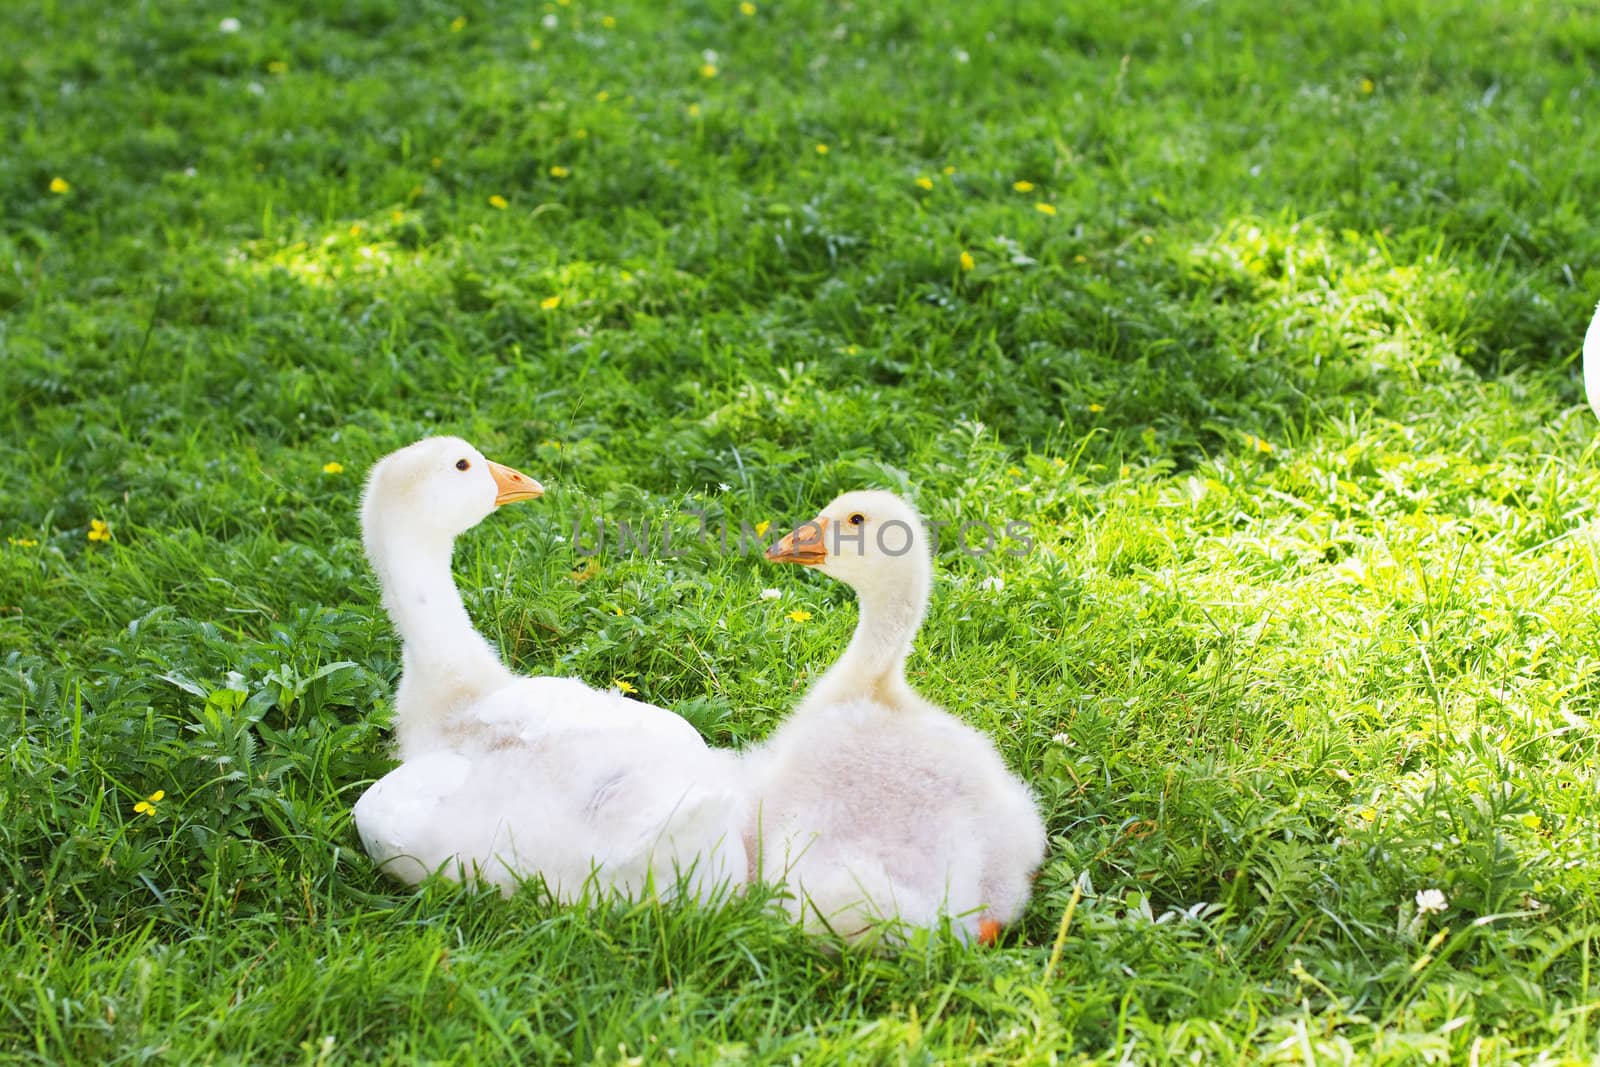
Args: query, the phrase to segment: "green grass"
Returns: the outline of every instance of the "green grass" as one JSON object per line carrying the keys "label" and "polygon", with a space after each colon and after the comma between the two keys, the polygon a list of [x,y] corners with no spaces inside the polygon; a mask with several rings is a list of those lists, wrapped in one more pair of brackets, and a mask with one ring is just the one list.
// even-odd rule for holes
{"label": "green grass", "polygon": [[[0,1059],[40,1063],[668,1062],[1009,1062],[1584,1063],[1600,1051],[1593,959],[1600,930],[1596,450],[1573,359],[1600,287],[1599,12],[1589,0],[852,3],[511,3],[174,5],[59,2],[0,7],[0,803]],[[936,601],[910,666],[921,689],[991,733],[1043,802],[1053,839],[1028,916],[994,952],[927,938],[897,957],[831,956],[773,917],[759,893],[710,911],[613,904],[587,913],[460,889],[395,890],[361,854],[348,811],[383,771],[397,651],[360,552],[355,509],[362,471],[379,455],[430,432],[456,432],[553,487],[546,500],[494,516],[460,546],[457,570],[476,620],[523,669],[630,682],[725,745],[761,739],[846,642],[855,608],[842,586],[701,547],[677,560],[604,552],[586,580],[570,540],[575,519],[801,521],[838,490],[871,484],[910,491],[931,519],[1032,523],[1028,555],[941,553]],[[1418,917],[1417,892],[1445,893],[1444,913]]]}

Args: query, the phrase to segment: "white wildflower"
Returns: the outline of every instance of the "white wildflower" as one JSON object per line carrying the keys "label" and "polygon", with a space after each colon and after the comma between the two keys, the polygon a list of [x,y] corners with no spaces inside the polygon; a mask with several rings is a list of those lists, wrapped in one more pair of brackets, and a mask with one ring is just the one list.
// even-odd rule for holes
{"label": "white wildflower", "polygon": [[761,600],[773,600],[781,598],[781,591],[776,588],[766,588],[761,591],[759,595]]}
{"label": "white wildflower", "polygon": [[1442,912],[1447,908],[1448,902],[1443,892],[1435,888],[1418,890],[1415,899],[1415,903],[1419,913],[1423,915]]}
{"label": "white wildflower", "polygon": [[238,33],[242,27],[240,20],[234,17],[224,17],[218,24],[218,29],[220,33],[227,35]]}
{"label": "white wildflower", "polygon": [[983,579],[980,585],[983,590],[987,592],[998,592],[1003,590],[1005,585],[1004,579],[996,574]]}

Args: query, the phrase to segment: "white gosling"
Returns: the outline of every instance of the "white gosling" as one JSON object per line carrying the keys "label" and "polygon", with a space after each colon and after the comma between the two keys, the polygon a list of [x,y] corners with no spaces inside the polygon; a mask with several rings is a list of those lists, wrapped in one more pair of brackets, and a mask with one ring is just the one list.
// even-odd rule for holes
{"label": "white gosling", "polygon": [[933,567],[919,514],[887,491],[857,491],[838,496],[818,517],[785,537],[766,554],[769,560],[811,566],[855,588],[860,616],[848,649],[767,742],[747,756],[753,806],[745,847],[765,881],[785,881],[792,894],[785,906],[813,932],[831,931],[853,942],[896,938],[896,926],[935,927],[946,917],[964,938],[990,942],[1023,910],[1046,846],[1046,832],[1032,794],[1005,764],[989,738],[918,695],[906,681],[904,667],[929,600]]}
{"label": "white gosling", "polygon": [[593,689],[577,679],[516,676],[472,625],[450,570],[454,540],[504,503],[537,497],[543,490],[532,478],[488,460],[463,440],[442,436],[421,441],[381,459],[369,476],[361,514],[365,548],[382,590],[383,604],[402,641],[402,674],[395,698],[395,726],[401,765],[370,787],[355,805],[354,820],[367,851],[388,875],[412,885],[436,870],[455,878],[480,878],[510,891],[520,880],[540,877],[559,900],[572,901],[591,888],[637,897],[649,889],[670,896],[680,875],[695,897],[709,900],[724,886],[742,886],[748,867],[740,834],[746,818],[731,756],[708,748],[694,727],[670,711]]}
{"label": "white gosling", "polygon": [[1587,331],[1583,351],[1583,373],[1587,400],[1597,416],[1600,416],[1600,307],[1597,307],[1596,312]]}

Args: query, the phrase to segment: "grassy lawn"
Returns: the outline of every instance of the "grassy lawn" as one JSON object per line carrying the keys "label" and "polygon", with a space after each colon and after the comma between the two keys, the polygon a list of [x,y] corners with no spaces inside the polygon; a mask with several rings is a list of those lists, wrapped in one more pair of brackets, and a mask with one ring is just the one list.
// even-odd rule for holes
{"label": "grassy lawn", "polygon": [[[1582,403],[1575,357],[1600,288],[1600,11],[1591,0],[841,2],[609,0],[111,4],[0,4],[0,968],[0,1061],[39,1063],[1224,1063],[1584,1063],[1600,1051],[1600,766],[1596,420]],[[348,813],[367,783],[384,773],[397,649],[360,550],[356,507],[363,471],[384,452],[431,432],[457,433],[550,486],[546,499],[494,515],[459,546],[456,569],[475,619],[520,669],[626,682],[726,746],[762,739],[847,642],[855,603],[841,584],[698,542],[683,555],[574,548],[574,526],[661,525],[796,523],[846,487],[897,488],[939,522],[1030,523],[1029,550],[972,555],[946,540],[931,614],[909,668],[921,690],[987,731],[1039,795],[1053,839],[1029,912],[995,950],[925,937],[897,957],[829,954],[774,917],[761,892],[709,910],[614,903],[588,912],[445,886],[399,891],[362,854]]]}

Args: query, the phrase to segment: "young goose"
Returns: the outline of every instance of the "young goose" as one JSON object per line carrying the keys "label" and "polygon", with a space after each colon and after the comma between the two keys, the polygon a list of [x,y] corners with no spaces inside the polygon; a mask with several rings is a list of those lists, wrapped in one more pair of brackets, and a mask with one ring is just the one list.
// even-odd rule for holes
{"label": "young goose", "polygon": [[879,935],[886,921],[931,928],[947,915],[963,937],[989,942],[1022,911],[1046,843],[1044,826],[1029,789],[1008,770],[989,738],[919,696],[905,680],[904,667],[930,595],[932,567],[920,516],[890,492],[848,492],[768,551],[768,560],[811,566],[854,587],[859,601],[859,621],[846,652],[814,686],[774,736],[747,758],[754,808],[745,844],[763,879],[787,882],[795,894],[787,906],[812,930],[829,929],[853,941]]}
{"label": "young goose", "polygon": [[390,618],[402,641],[402,677],[394,699],[400,766],[373,785],[354,806],[355,823],[369,853],[389,875],[413,885],[434,870],[477,876],[509,890],[520,880],[540,876],[559,899],[572,900],[593,877],[596,887],[637,895],[651,884],[669,894],[680,871],[698,897],[745,876],[741,810],[728,755],[710,750],[690,723],[664,709],[595,690],[576,679],[523,677],[513,674],[472,626],[449,568],[454,540],[503,503],[537,497],[543,490],[532,478],[488,460],[460,438],[426,438],[383,459],[372,469],[362,506],[363,539]]}
{"label": "young goose", "polygon": [[1583,349],[1583,372],[1587,400],[1597,416],[1600,416],[1600,307],[1597,307],[1596,312],[1587,331]]}

